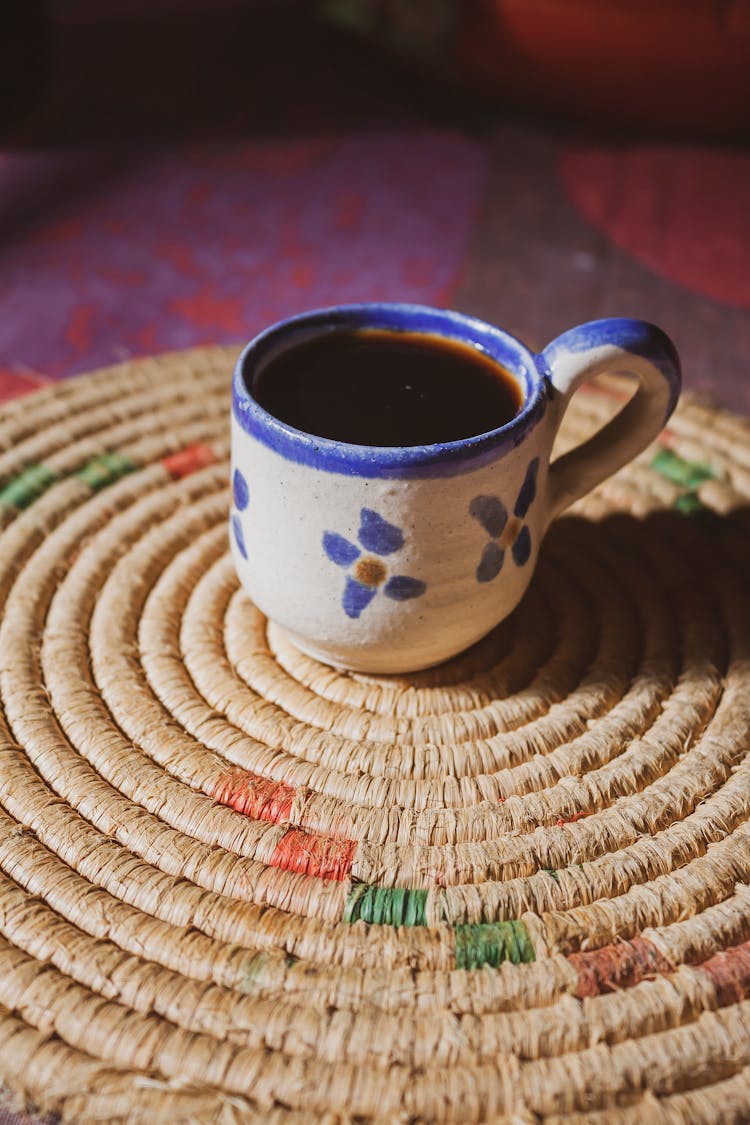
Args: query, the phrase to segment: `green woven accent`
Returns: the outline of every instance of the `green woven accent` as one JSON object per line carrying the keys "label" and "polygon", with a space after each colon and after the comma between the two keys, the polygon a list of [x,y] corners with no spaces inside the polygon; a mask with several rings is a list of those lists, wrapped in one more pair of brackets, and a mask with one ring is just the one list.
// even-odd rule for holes
{"label": "green woven accent", "polygon": [[93,492],[97,492],[121,478],[134,470],[137,466],[127,457],[118,453],[112,453],[99,456],[90,461],[73,475],[90,487]]}
{"label": "green woven accent", "polygon": [[369,924],[378,924],[398,926],[426,926],[426,901],[428,892],[426,890],[377,887],[372,885],[359,884],[354,887],[348,896],[344,914],[344,921],[351,923],[361,920]]}
{"label": "green woven accent", "polygon": [[257,987],[262,986],[265,974],[269,965],[273,968],[275,964],[275,960],[269,951],[260,951],[253,956],[248,965],[242,985],[244,991],[251,991]]}
{"label": "green woven accent", "polygon": [[456,965],[458,969],[476,969],[484,966],[497,967],[507,960],[514,964],[535,962],[535,953],[531,939],[525,924],[520,919],[501,922],[457,925],[455,929]]}
{"label": "green woven accent", "polygon": [[677,497],[673,504],[674,508],[686,516],[702,515],[710,511],[703,503],[695,492],[687,492]]}
{"label": "green woven accent", "polygon": [[543,868],[541,870],[547,874],[557,882],[559,883],[559,874],[557,869],[549,868]]}
{"label": "green woven accent", "polygon": [[[29,465],[21,474],[8,482],[0,492],[0,504],[18,509],[26,509],[54,483],[59,479],[58,474],[43,464]],[[90,461],[74,474],[75,478],[79,479],[96,492],[134,470],[136,466],[129,458],[117,453],[103,455]]]}
{"label": "green woven accent", "polygon": [[43,464],[35,464],[27,467],[21,474],[10,480],[0,492],[0,504],[18,509],[24,509],[28,507],[52,484],[57,480],[57,474]]}
{"label": "green woven accent", "polygon": [[662,448],[651,461],[651,467],[673,483],[690,490],[694,489],[706,481],[715,478],[716,474],[708,465],[696,462],[687,461],[668,450]]}

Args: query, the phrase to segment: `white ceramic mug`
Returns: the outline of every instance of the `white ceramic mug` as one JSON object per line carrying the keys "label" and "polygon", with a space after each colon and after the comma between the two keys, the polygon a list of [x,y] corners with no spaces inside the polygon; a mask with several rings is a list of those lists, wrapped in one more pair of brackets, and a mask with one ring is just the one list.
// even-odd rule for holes
{"label": "white ceramic mug", "polygon": [[[371,303],[305,313],[271,327],[248,344],[237,361],[233,383],[231,544],[239,579],[263,614],[284,628],[299,648],[318,659],[347,669],[383,673],[417,670],[450,658],[481,638],[516,608],[531,579],[541,541],[552,518],[640,452],[655,437],[675,407],[680,387],[680,366],[673,344],[659,328],[638,320],[609,318],[572,328],[537,355],[503,330],[459,313],[406,304]],[[454,441],[427,446],[369,447],[323,438],[297,430],[267,412],[252,395],[256,377],[274,357],[321,334],[365,329],[414,332],[461,341],[486,353],[519,383],[523,406],[511,421],[493,431]],[[581,383],[604,371],[628,373],[639,380],[637,392],[620,413],[589,440],[550,465],[550,450],[569,400]]]}

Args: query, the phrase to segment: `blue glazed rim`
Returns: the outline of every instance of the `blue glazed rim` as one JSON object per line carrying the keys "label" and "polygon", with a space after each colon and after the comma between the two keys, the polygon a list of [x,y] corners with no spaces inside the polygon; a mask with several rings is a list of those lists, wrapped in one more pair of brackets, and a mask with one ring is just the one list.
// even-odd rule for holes
{"label": "blue glazed rim", "polygon": [[[247,344],[236,361],[233,380],[233,415],[244,431],[289,461],[333,473],[374,478],[425,477],[456,475],[490,462],[516,447],[543,416],[548,402],[548,382],[542,360],[510,334],[479,319],[458,312],[405,303],[372,302],[314,310],[280,321],[263,331]],[[264,365],[279,353],[321,333],[368,328],[427,333],[464,342],[484,352],[512,374],[521,385],[524,406],[510,422],[488,432],[455,441],[425,445],[394,447],[363,446],[312,435],[289,425],[266,411],[252,395],[253,380]]]}

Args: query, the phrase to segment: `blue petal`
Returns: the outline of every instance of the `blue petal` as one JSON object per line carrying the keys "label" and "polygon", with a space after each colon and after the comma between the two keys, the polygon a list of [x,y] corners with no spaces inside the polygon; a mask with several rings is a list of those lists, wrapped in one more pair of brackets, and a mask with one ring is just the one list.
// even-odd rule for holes
{"label": "blue petal", "polygon": [[525,478],[517,499],[514,510],[514,514],[518,517],[525,517],[536,495],[536,482],[539,465],[539,458],[534,458],[528,466]]}
{"label": "blue petal", "polygon": [[247,508],[249,500],[249,489],[245,478],[239,469],[235,469],[233,476],[233,489],[234,503],[239,510],[243,511]]}
{"label": "blue petal", "polygon": [[478,582],[485,583],[494,579],[500,572],[503,565],[505,552],[496,542],[492,541],[485,546],[479,565],[476,571],[476,577]]}
{"label": "blue petal", "polygon": [[237,547],[244,560],[248,558],[241,521],[238,515],[234,514],[231,521],[232,529]]}
{"label": "blue petal", "polygon": [[407,600],[421,596],[426,591],[426,585],[423,581],[407,576],[393,576],[386,584],[383,591],[385,595],[394,600],[401,601]]}
{"label": "blue petal", "polygon": [[498,497],[490,495],[481,495],[474,498],[470,503],[469,510],[471,516],[477,519],[488,535],[494,538],[499,538],[506,524],[508,517],[506,508]]}
{"label": "blue petal", "polygon": [[517,538],[512,547],[512,553],[514,561],[519,567],[524,565],[529,559],[531,552],[531,536],[528,527],[524,526],[521,530]]}
{"label": "blue petal", "polygon": [[377,588],[365,586],[349,576],[346,583],[342,601],[343,608],[350,618],[357,619],[373,598]]}
{"label": "blue petal", "polygon": [[356,546],[337,533],[325,532],[323,536],[323,548],[328,558],[339,566],[348,566],[359,557],[360,551]]}
{"label": "blue petal", "polygon": [[404,542],[404,536],[400,529],[389,523],[373,510],[364,507],[361,511],[361,522],[359,532],[359,540],[363,547],[368,550],[380,555],[388,555],[401,548]]}

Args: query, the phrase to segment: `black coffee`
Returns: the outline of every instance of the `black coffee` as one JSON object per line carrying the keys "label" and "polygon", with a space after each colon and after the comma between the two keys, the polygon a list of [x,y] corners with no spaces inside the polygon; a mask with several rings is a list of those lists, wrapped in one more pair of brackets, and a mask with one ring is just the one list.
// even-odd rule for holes
{"label": "black coffee", "polygon": [[509,422],[522,407],[522,394],[514,378],[489,357],[467,344],[437,336],[416,333],[366,329],[322,335],[282,353],[267,364],[253,382],[253,397],[271,414],[291,426],[314,435],[350,443],[374,446],[411,446],[452,441],[484,433]]}

